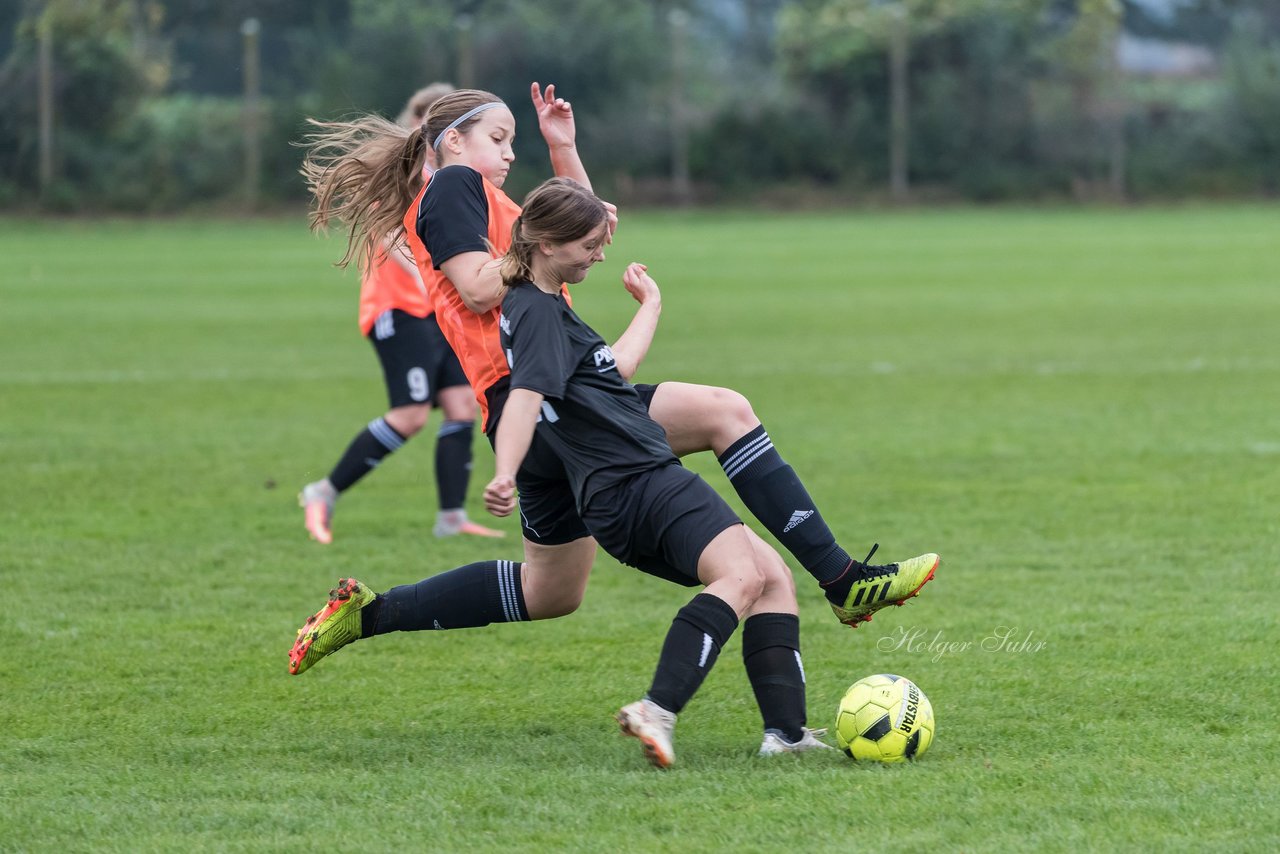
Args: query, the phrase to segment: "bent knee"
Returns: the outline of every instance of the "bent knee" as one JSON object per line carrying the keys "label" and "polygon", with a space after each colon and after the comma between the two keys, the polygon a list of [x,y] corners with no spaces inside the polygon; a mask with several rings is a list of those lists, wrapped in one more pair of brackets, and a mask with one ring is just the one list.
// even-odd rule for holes
{"label": "bent knee", "polygon": [[583,600],[583,592],[565,591],[558,591],[553,595],[543,595],[538,597],[536,601],[526,601],[526,608],[532,620],[559,618],[574,613],[579,607]]}
{"label": "bent knee", "polygon": [[790,570],[782,560],[775,555],[773,559],[767,561],[763,570],[764,578],[764,589],[765,593],[782,592],[795,599],[795,580]]}
{"label": "bent knee", "polygon": [[439,406],[447,420],[456,421],[474,421],[478,413],[478,404],[469,386],[453,387],[442,390],[439,395]]}
{"label": "bent knee", "polygon": [[763,595],[768,585],[768,574],[764,566],[758,562],[743,569],[740,582],[740,593],[748,602],[754,602]]}
{"label": "bent knee", "polygon": [[757,417],[749,400],[739,392],[724,388],[716,388],[712,396],[712,406],[708,411],[716,413],[716,444],[727,446],[761,424]]}
{"label": "bent knee", "polygon": [[422,430],[430,416],[431,408],[428,404],[398,407],[392,410],[383,419],[406,438],[413,436]]}
{"label": "bent knee", "polygon": [[[551,619],[568,615],[576,611],[582,603],[585,593],[585,577],[575,578],[562,572],[544,573],[533,571],[524,576],[523,591],[526,609],[531,620]],[[555,568],[563,570],[564,566]]]}

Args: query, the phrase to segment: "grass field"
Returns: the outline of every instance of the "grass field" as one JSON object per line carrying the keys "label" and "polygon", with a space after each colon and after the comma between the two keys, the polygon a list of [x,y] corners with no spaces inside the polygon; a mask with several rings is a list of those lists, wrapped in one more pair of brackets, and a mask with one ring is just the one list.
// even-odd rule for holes
{"label": "grass field", "polygon": [[[327,267],[340,248],[310,237],[299,222],[0,223],[0,574],[5,596],[0,682],[0,851],[880,851],[1277,850],[1280,846],[1276,571],[1280,555],[1280,208],[1211,206],[1161,210],[978,210],[837,214],[626,214],[608,262],[577,290],[579,311],[608,337],[622,329],[632,304],[616,280],[626,260],[645,260],[664,290],[664,324],[639,380],[685,379],[743,390],[850,552],[881,542],[880,558],[939,551],[945,562],[924,595],[853,633],[835,623],[807,574],[797,568],[812,725],[829,726],[839,694],[859,676],[894,671],[916,679],[934,703],[939,728],[932,750],[913,766],[868,767],[831,754],[756,760],[760,729],[735,639],[679,723],[677,769],[654,772],[610,716],[646,688],[666,626],[690,593],[600,559],[580,612],[549,623],[382,637],[358,644],[296,679],[285,672],[293,631],[343,573],[383,589],[478,559],[519,557],[512,520],[506,543],[432,539],[431,440],[415,440],[340,502],[332,547],[308,542],[293,498],[299,485],[325,473],[353,432],[385,407],[376,360],[355,329],[355,283]],[[473,497],[492,471],[492,454],[478,441]],[[709,457],[689,462],[727,496],[725,479]]]}

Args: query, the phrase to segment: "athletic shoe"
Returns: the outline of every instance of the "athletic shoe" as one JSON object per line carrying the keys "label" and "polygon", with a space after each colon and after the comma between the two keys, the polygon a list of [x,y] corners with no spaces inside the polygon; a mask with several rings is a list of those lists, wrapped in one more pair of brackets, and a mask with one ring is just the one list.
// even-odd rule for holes
{"label": "athletic shoe", "polygon": [[312,538],[322,544],[332,543],[331,520],[338,493],[327,479],[306,484],[298,496],[299,505],[304,508],[305,527]]}
{"label": "athletic shoe", "polygon": [[892,564],[876,566],[867,564],[878,547],[877,543],[861,564],[854,564],[850,569],[861,574],[850,589],[842,606],[832,603],[831,607],[839,621],[854,628],[863,622],[869,622],[875,612],[891,604],[901,606],[908,599],[917,595],[924,584],[933,578],[941,560],[937,554],[930,553]]}
{"label": "athletic shoe", "polygon": [[376,599],[376,594],[358,580],[347,578],[339,581],[338,586],[330,591],[327,604],[307,620],[297,632],[297,637],[289,653],[289,672],[294,675],[302,673],[324,657],[361,637],[361,610]]}
{"label": "athletic shoe", "polygon": [[464,510],[452,510],[450,511],[441,511],[438,515],[433,528],[433,534],[438,538],[444,538],[459,535],[468,535],[489,538],[505,538],[505,532],[483,526],[468,519]]}
{"label": "athletic shoe", "polygon": [[622,708],[615,716],[623,734],[637,738],[641,741],[646,758],[656,767],[664,769],[670,767],[675,760],[672,739],[677,716],[647,699],[643,699]]}
{"label": "athletic shoe", "polygon": [[758,756],[768,756],[786,753],[797,753],[815,750],[833,750],[836,749],[818,739],[826,734],[826,729],[810,729],[805,726],[801,740],[794,742],[788,742],[780,731],[773,729],[766,730]]}

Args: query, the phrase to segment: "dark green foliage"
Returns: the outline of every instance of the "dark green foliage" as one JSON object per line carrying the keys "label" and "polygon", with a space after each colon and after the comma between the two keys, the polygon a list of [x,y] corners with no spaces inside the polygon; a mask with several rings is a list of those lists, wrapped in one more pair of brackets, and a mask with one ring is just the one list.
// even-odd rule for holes
{"label": "dark green foliage", "polygon": [[[509,191],[517,198],[547,175],[547,159],[526,98],[531,80],[553,81],[577,109],[580,147],[598,190],[622,203],[669,198],[677,115],[687,127],[688,165],[699,199],[773,197],[817,187],[832,193],[878,191],[888,184],[889,100],[887,5],[866,0],[617,2],[613,0],[338,0],[211,3],[198,0],[29,0],[0,12],[0,151],[0,207],[41,205],[56,210],[162,211],[197,205],[238,206],[244,197],[242,22],[251,15],[261,21],[263,169],[258,194],[265,205],[303,201],[297,147],[304,117],[334,118],[368,110],[395,117],[409,93],[436,79],[490,89],[513,105],[519,129]],[[920,195],[984,200],[1106,194],[1139,199],[1200,193],[1275,194],[1280,186],[1280,12],[1260,0],[1192,0],[1163,15],[1135,1],[1118,8],[1102,0],[1037,0],[1013,4],[988,0],[901,0],[909,12],[909,180]],[[1217,70],[1199,79],[1150,80],[1118,76],[1108,63],[1119,26],[1136,36],[1195,43],[1215,52]],[[36,31],[43,20],[54,36],[54,183],[39,196]],[[682,86],[675,96],[674,12],[687,15]]]}

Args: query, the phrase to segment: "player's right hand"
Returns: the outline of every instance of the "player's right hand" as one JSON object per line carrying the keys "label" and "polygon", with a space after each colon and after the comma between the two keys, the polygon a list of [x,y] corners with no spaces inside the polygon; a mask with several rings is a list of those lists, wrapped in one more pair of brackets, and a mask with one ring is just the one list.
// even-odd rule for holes
{"label": "player's right hand", "polygon": [[516,494],[514,478],[510,476],[499,475],[494,477],[484,489],[483,498],[486,510],[495,516],[504,517],[510,515],[515,508],[516,502]]}

